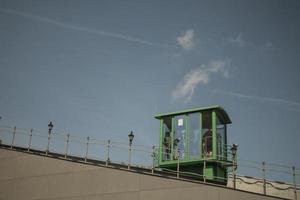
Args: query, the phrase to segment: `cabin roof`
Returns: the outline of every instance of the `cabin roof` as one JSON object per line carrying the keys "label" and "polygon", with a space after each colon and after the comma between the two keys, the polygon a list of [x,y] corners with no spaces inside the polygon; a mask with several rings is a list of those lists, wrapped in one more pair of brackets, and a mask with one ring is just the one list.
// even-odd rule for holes
{"label": "cabin roof", "polygon": [[214,110],[216,111],[218,116],[222,118],[225,123],[228,124],[232,123],[227,113],[221,106],[217,105],[212,105],[214,106],[202,107],[189,109],[175,112],[160,113],[156,115],[155,116],[156,119],[160,119],[168,116],[172,116],[188,114],[193,113],[205,111]]}

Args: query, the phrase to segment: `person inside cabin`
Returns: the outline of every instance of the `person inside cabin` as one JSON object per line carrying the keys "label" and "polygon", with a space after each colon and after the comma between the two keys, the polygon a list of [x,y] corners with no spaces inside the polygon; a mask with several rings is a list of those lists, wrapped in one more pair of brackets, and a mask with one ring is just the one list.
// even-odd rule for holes
{"label": "person inside cabin", "polygon": [[208,129],[204,134],[202,139],[203,155],[206,157],[211,157],[212,155],[212,133],[211,129]]}
{"label": "person inside cabin", "polygon": [[165,160],[170,160],[171,148],[171,141],[170,132],[166,132],[165,135],[163,143],[164,145],[164,156]]}
{"label": "person inside cabin", "polygon": [[180,154],[178,144],[179,146],[180,138],[176,138],[174,141],[173,146],[174,144],[174,152],[173,159],[176,160],[179,158]]}

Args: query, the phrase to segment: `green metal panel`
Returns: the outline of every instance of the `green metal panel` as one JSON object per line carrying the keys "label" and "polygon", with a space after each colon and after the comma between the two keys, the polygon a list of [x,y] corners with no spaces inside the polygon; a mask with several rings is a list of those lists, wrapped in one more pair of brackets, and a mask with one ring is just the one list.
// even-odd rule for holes
{"label": "green metal panel", "polygon": [[214,171],[214,167],[212,166],[207,166],[204,172],[204,174],[206,178],[206,179],[213,180],[214,176],[215,176]]}
{"label": "green metal panel", "polygon": [[200,135],[200,145],[199,143],[200,147],[200,154],[202,154],[198,156],[200,156],[200,159],[202,159],[203,151],[202,141],[203,137],[202,128],[203,124],[202,123],[202,117],[203,117],[202,113],[199,113],[200,116],[199,117],[200,120],[199,121]]}
{"label": "green metal panel", "polygon": [[159,163],[162,163],[163,153],[163,119],[160,119],[160,134],[159,149]]}
{"label": "green metal panel", "polygon": [[174,136],[174,117],[172,117],[171,122],[171,130],[172,128],[171,132],[170,136],[171,134],[171,151],[170,160],[173,160],[174,150],[173,151],[174,145],[173,146]]}
{"label": "green metal panel", "polygon": [[217,131],[216,127],[217,121],[216,116],[216,112],[214,109],[212,112],[212,141],[213,145],[212,143],[213,158],[216,159],[217,151]]}

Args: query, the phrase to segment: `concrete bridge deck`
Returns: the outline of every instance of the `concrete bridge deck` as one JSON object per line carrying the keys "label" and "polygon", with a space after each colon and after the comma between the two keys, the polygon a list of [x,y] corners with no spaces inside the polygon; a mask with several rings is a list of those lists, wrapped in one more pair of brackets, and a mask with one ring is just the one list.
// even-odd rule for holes
{"label": "concrete bridge deck", "polygon": [[236,199],[259,200],[268,200],[283,199],[276,197],[266,196],[259,194],[231,189],[226,187],[213,185],[208,183],[201,183],[190,181],[176,179],[166,174],[160,173],[152,175],[150,170],[134,168],[130,171],[126,170],[126,165],[112,164],[108,167],[102,166],[104,163],[85,164],[80,158],[70,158],[70,160],[60,159],[64,155],[56,154],[50,154],[46,157],[43,152],[26,152],[23,148],[10,149],[6,146],[2,145],[0,149],[0,200],[65,200],[77,200],[81,199],[88,200],[94,200],[99,199],[108,200],[112,199],[149,200],[157,200],[166,199],[179,200],[186,199],[209,200],[232,200]]}

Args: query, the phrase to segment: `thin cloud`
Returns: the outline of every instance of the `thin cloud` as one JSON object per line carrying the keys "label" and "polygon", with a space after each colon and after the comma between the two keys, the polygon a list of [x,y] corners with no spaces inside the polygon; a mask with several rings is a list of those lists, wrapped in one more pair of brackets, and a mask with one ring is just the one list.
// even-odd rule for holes
{"label": "thin cloud", "polygon": [[93,34],[105,36],[109,37],[128,41],[150,46],[163,47],[167,47],[167,45],[165,45],[158,43],[152,42],[138,38],[120,34],[108,32],[100,30],[87,28],[79,26],[69,24],[61,22],[51,19],[35,15],[10,9],[8,9],[0,8],[0,11],[5,13],[12,14],[22,17],[42,22],[47,23],[64,28],[88,33]]}
{"label": "thin cloud", "polygon": [[201,84],[207,84],[210,82],[211,76],[212,74],[216,74],[218,73],[222,75],[227,78],[229,74],[226,68],[227,63],[226,61],[218,60],[213,60],[208,63],[209,64],[204,64],[200,67],[195,69],[193,69],[186,74],[184,75],[183,80],[180,81],[172,92],[172,98],[175,100],[180,99],[184,99],[185,103],[191,100],[194,94],[194,92],[197,86]]}
{"label": "thin cloud", "polygon": [[272,103],[279,104],[287,106],[292,106],[298,108],[295,110],[300,111],[300,102],[297,102],[283,99],[275,98],[265,97],[249,95],[244,94],[240,93],[225,91],[217,90],[213,90],[216,92],[221,93],[232,96],[245,99],[249,99],[254,100],[267,102]]}
{"label": "thin cloud", "polygon": [[251,43],[247,41],[242,37],[242,33],[238,33],[240,34],[236,37],[234,38],[229,38],[229,41],[232,43],[237,45],[241,47],[252,46],[252,43]]}
{"label": "thin cloud", "polygon": [[177,37],[177,43],[185,50],[190,50],[194,48],[196,44],[196,42],[194,36],[194,30],[192,29],[187,30],[182,36]]}

